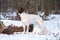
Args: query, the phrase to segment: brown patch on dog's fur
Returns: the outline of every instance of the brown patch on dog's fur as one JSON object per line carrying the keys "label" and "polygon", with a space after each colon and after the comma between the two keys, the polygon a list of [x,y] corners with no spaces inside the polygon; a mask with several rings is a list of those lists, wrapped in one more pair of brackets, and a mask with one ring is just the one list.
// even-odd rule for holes
{"label": "brown patch on dog's fur", "polygon": [[19,8],[18,9],[18,13],[20,13],[20,14],[25,10],[21,7]]}

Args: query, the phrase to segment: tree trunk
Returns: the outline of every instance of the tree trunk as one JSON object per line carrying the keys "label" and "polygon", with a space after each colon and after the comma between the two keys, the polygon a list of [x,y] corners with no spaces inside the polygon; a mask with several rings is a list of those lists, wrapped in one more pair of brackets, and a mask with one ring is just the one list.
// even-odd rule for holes
{"label": "tree trunk", "polygon": [[38,14],[38,0],[35,0],[36,6],[36,14]]}
{"label": "tree trunk", "polygon": [[40,0],[41,4],[41,10],[43,13],[44,9],[44,0]]}
{"label": "tree trunk", "polygon": [[55,0],[55,13],[56,13],[58,9],[57,5],[57,1]]}
{"label": "tree trunk", "polygon": [[51,2],[50,1],[52,0],[45,0],[44,3],[44,8],[45,14],[47,17],[50,13],[51,9]]}

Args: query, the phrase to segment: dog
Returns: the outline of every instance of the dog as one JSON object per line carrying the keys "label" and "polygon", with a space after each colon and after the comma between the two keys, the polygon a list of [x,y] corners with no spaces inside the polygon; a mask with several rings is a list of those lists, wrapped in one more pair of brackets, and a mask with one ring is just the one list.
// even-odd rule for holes
{"label": "dog", "polygon": [[[39,26],[40,29],[41,27],[43,32],[44,31],[44,34],[47,30],[43,24],[42,19],[40,16],[32,14],[29,14],[23,11],[25,10],[23,8],[19,8],[21,9],[18,9],[18,14],[21,18],[21,21],[26,24],[24,25],[27,25],[27,32],[25,33],[28,33],[29,28],[29,24],[32,24],[37,23]],[[44,28],[45,30],[43,30]]]}

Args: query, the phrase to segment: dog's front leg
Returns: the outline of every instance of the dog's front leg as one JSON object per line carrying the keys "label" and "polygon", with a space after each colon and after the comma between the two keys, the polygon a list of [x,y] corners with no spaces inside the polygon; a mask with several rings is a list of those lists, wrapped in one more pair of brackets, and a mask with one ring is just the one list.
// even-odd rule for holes
{"label": "dog's front leg", "polygon": [[27,35],[29,31],[29,25],[27,25],[27,33],[26,31]]}
{"label": "dog's front leg", "polygon": [[24,35],[26,33],[25,28],[25,26],[23,26],[24,29],[23,30]]}

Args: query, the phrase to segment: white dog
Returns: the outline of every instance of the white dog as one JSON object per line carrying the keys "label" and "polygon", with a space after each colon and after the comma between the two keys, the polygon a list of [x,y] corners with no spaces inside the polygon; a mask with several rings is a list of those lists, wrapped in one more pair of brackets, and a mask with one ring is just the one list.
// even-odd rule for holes
{"label": "white dog", "polygon": [[[44,27],[42,20],[42,18],[40,16],[32,14],[28,14],[28,13],[22,11],[23,9],[21,8],[19,12],[20,13],[18,13],[21,18],[21,21],[25,23],[27,26],[27,34],[29,29],[29,24],[33,24],[36,23],[40,26],[38,27],[43,29],[41,30],[45,32],[48,30]],[[45,29],[45,30],[44,31],[44,29]],[[21,10],[21,9],[22,9],[22,10]]]}

